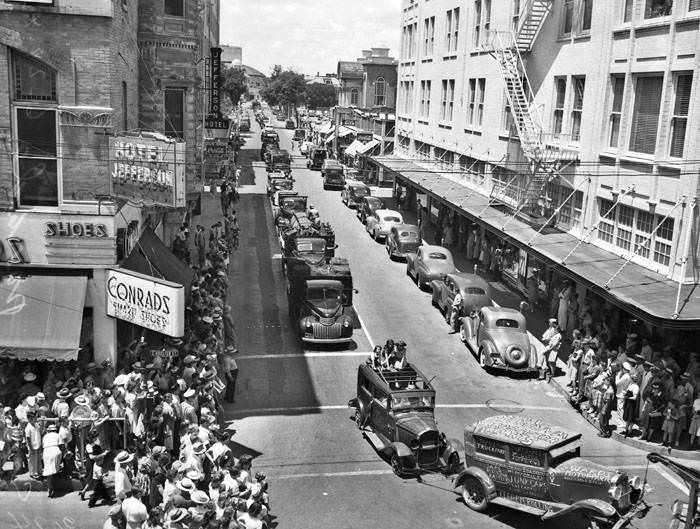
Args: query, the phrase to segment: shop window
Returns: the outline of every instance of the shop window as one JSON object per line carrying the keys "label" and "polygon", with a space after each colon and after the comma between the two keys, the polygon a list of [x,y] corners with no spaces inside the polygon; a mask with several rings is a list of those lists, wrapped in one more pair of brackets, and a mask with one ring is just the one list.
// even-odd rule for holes
{"label": "shop window", "polygon": [[580,136],[585,85],[585,77],[581,76],[582,77],[573,77],[572,81],[574,93],[573,96],[573,101],[571,115],[571,140],[576,142],[580,141]]}
{"label": "shop window", "polygon": [[359,96],[359,92],[356,88],[352,88],[350,92],[350,105],[357,106],[358,104]]}
{"label": "shop window", "polygon": [[650,244],[651,234],[654,228],[654,215],[644,211],[637,211],[637,229],[635,235],[635,252],[643,258],[649,258],[650,252],[651,251]]}
{"label": "shop window", "polygon": [[614,204],[613,202],[605,199],[600,199],[599,204],[599,213],[598,238],[612,245],[613,241],[615,211],[613,208]]}
{"label": "shop window", "polygon": [[386,80],[382,77],[378,77],[375,82],[375,86],[374,103],[375,106],[386,106]]}
{"label": "shop window", "polygon": [[613,76],[611,88],[612,92],[612,98],[609,122],[609,129],[608,146],[612,148],[617,148],[618,146],[622,113],[622,107],[624,95],[625,78],[621,76]]}
{"label": "shop window", "polygon": [[670,148],[669,156],[673,157],[683,158],[684,147],[686,136],[686,130],[693,77],[692,74],[677,75],[675,86],[675,99],[671,123]]}
{"label": "shop window", "polygon": [[184,4],[185,0],[164,0],[164,14],[168,16],[180,17],[184,17],[185,9]]}
{"label": "shop window", "polygon": [[553,116],[553,133],[557,135],[562,133],[565,107],[566,91],[566,86],[567,82],[565,77],[560,77],[555,79],[555,100]]}
{"label": "shop window", "polygon": [[646,0],[644,19],[656,18],[670,15],[672,11],[673,1],[671,0]]}
{"label": "shop window", "polygon": [[635,87],[635,95],[629,147],[630,151],[654,155],[655,151],[663,84],[663,76],[650,76],[646,77],[637,77]]}
{"label": "shop window", "polygon": [[184,139],[184,116],[185,90],[178,88],[166,88],[164,91],[164,130],[166,135],[174,137],[181,140]]}
{"label": "shop window", "polygon": [[670,261],[672,245],[674,229],[674,220],[671,218],[667,218],[661,223],[656,232],[655,239],[653,260],[658,263],[668,267]]}

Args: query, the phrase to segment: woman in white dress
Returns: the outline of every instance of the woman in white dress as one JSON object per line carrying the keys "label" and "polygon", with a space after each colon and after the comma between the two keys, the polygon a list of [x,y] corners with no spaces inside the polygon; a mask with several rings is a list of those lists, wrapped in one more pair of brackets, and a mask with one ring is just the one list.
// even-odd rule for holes
{"label": "woman in white dress", "polygon": [[60,444],[57,425],[52,423],[47,427],[47,431],[44,435],[42,440],[43,452],[43,475],[47,477],[48,497],[51,498],[55,496],[55,492],[57,477],[60,470],[62,459],[62,452]]}

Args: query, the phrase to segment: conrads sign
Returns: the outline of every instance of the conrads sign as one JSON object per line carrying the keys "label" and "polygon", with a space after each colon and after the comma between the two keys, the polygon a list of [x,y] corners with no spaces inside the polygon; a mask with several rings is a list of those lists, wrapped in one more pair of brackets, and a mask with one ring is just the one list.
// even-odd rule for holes
{"label": "conrads sign", "polygon": [[109,270],[106,283],[107,305],[107,315],[147,328],[169,336],[180,337],[184,335],[184,312],[185,296],[183,286],[160,279],[125,270]]}

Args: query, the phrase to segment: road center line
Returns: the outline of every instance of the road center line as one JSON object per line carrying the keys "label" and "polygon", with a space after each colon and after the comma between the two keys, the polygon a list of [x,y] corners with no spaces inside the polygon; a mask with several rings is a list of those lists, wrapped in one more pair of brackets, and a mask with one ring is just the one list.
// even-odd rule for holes
{"label": "road center line", "polygon": [[243,355],[234,357],[238,360],[275,359],[294,358],[312,358],[335,357],[368,357],[371,353],[367,351],[344,351],[342,352],[315,352],[293,353],[272,354],[250,355]]}
{"label": "road center line", "polygon": [[[263,408],[232,410],[228,413],[235,415],[245,414],[250,415],[262,415],[270,413],[294,413],[310,411],[349,410],[348,404],[342,405],[329,405],[286,407]],[[568,411],[568,408],[545,406],[513,405],[498,405],[499,409],[527,410],[548,411]],[[484,404],[437,404],[435,407],[439,409],[494,409]]]}

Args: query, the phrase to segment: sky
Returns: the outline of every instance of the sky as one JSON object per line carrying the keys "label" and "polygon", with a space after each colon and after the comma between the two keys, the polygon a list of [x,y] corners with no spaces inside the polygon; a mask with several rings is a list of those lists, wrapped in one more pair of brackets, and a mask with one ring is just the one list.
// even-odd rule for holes
{"label": "sky", "polygon": [[269,75],[275,63],[305,74],[336,72],[338,60],[354,60],[361,56],[361,50],[373,47],[389,47],[392,57],[398,57],[401,0],[221,0],[220,43],[243,47],[243,63]]}

